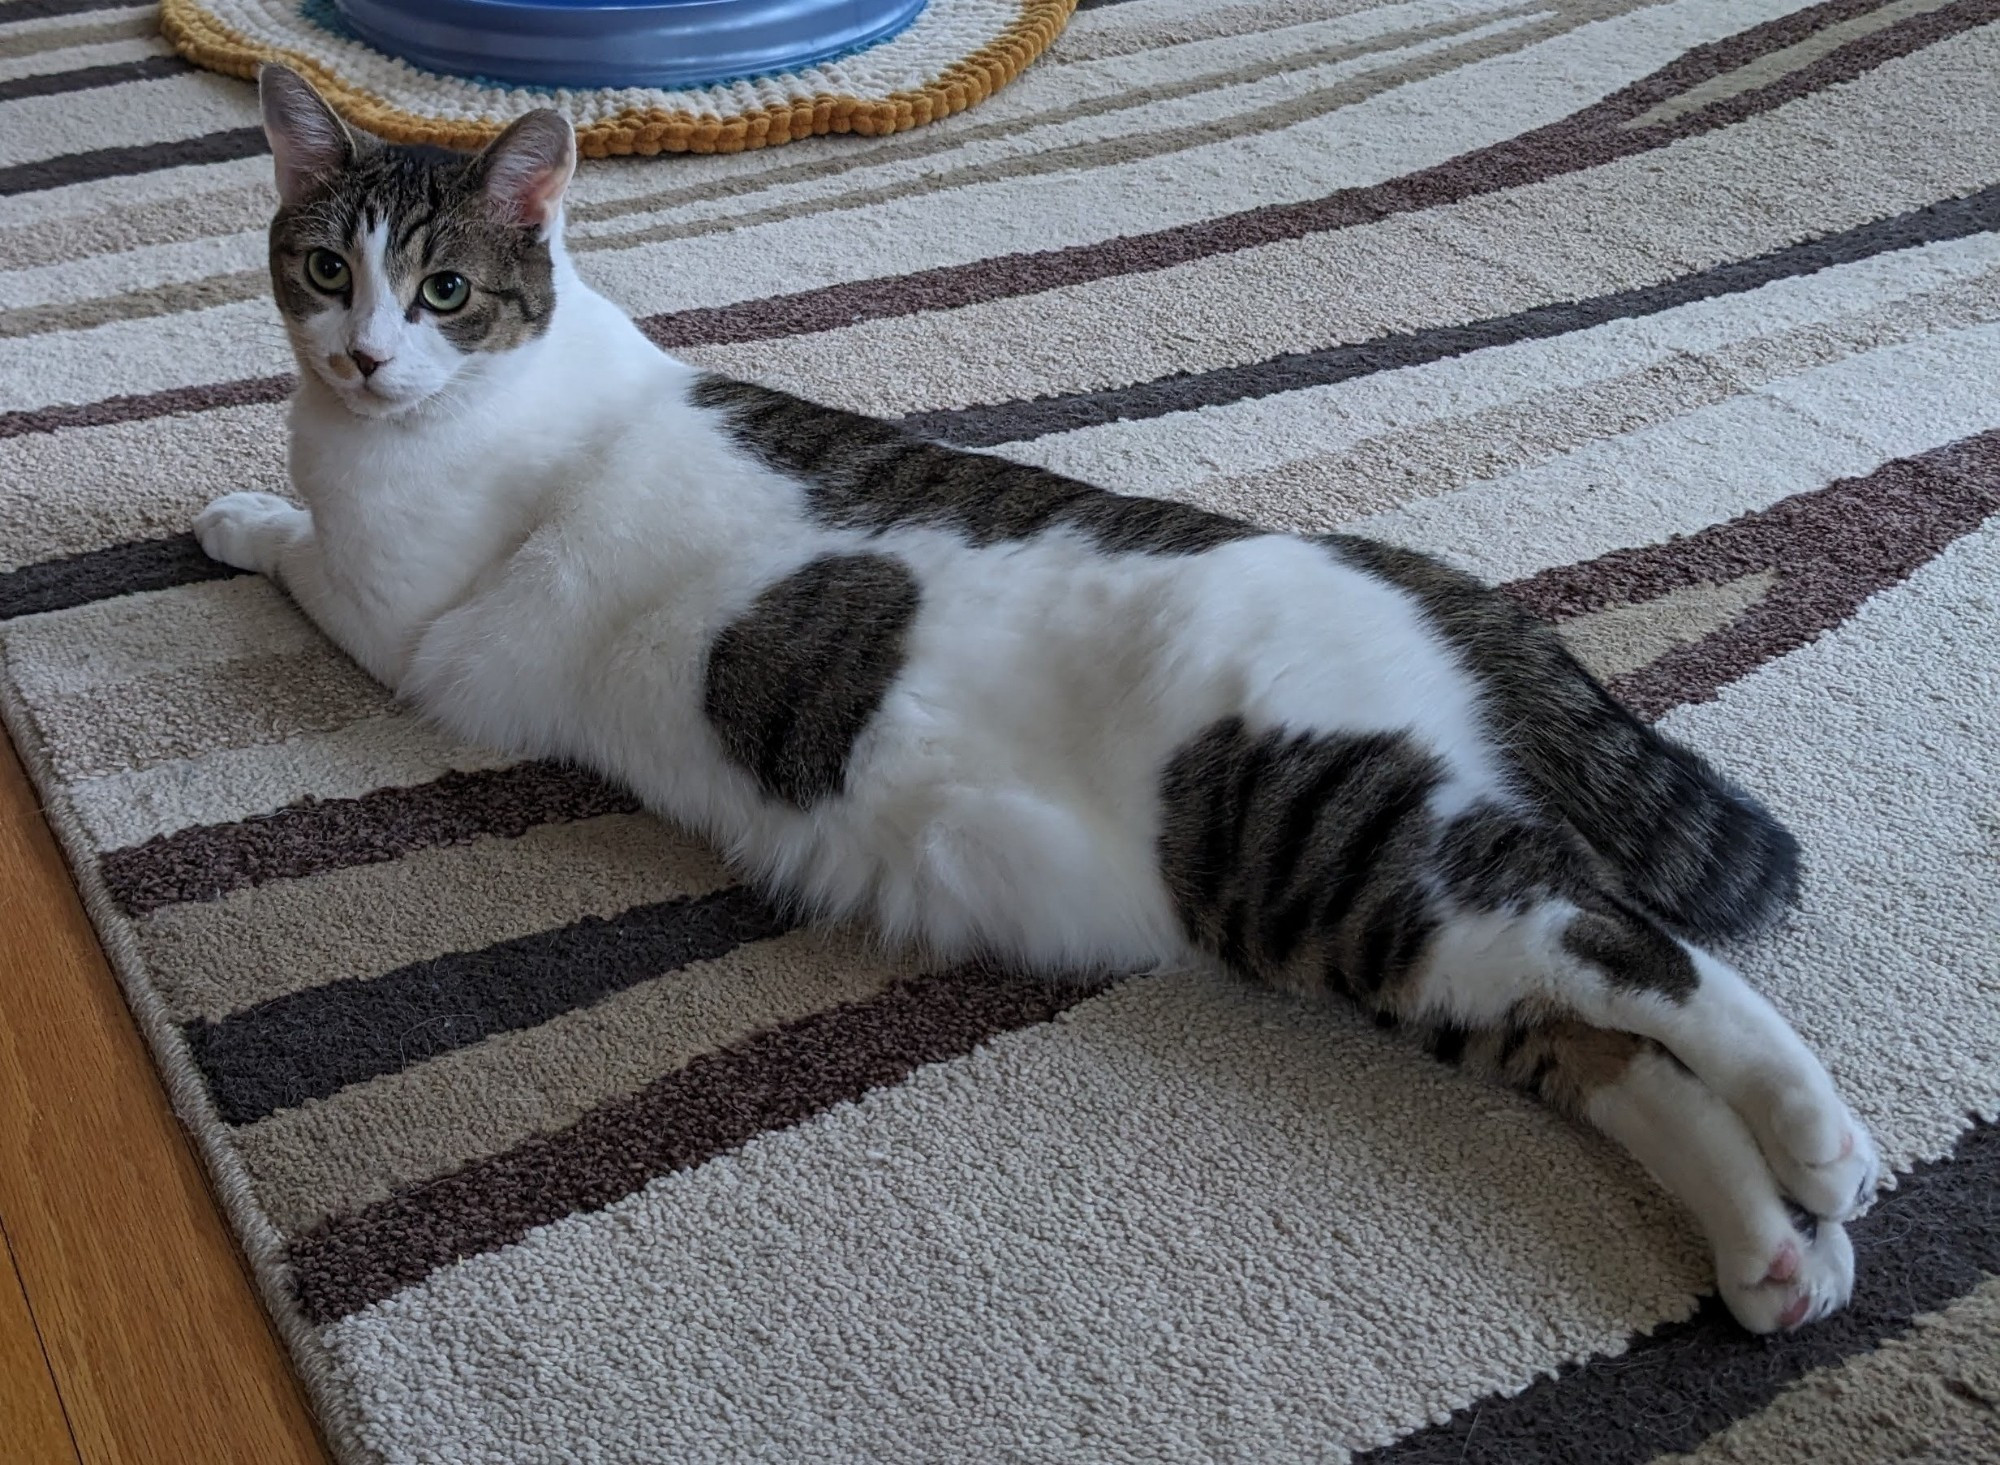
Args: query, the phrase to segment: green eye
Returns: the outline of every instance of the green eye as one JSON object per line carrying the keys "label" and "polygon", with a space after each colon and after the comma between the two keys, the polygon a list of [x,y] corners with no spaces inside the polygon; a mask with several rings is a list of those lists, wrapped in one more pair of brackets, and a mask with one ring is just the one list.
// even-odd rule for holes
{"label": "green eye", "polygon": [[306,258],[306,272],[311,285],[324,292],[337,294],[348,286],[349,271],[346,263],[337,253],[320,247],[311,251]]}
{"label": "green eye", "polygon": [[452,313],[463,307],[469,298],[470,285],[465,277],[455,272],[446,271],[431,275],[422,282],[420,293],[423,303],[437,313]]}

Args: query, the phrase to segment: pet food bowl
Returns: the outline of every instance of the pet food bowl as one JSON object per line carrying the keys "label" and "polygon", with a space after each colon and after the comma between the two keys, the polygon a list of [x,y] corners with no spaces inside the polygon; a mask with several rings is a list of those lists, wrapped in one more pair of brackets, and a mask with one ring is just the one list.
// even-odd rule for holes
{"label": "pet food bowl", "polygon": [[636,0],[622,4],[585,0],[332,0],[343,19],[367,44],[425,69],[523,85],[583,88],[638,87],[680,89],[799,69],[887,40],[913,22],[927,0]]}

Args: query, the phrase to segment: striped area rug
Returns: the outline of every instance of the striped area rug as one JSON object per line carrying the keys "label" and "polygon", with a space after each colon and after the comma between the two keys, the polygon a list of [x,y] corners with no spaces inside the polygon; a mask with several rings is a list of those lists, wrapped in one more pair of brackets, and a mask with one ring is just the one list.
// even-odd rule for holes
{"label": "striped area rug", "polygon": [[288,358],[262,275],[268,179],[248,88],[179,66],[142,9],[92,0],[3,0],[0,36],[0,705],[343,1461],[1577,1462],[2000,1460],[2000,361],[2000,0],[1089,0],[1045,62],[977,112],[906,137],[585,170],[572,211],[579,265],[672,349],[700,362],[1088,477],[1310,529],[1344,526],[1452,555],[1551,618],[1627,699],[1767,793],[1808,846],[1809,896],[1783,931],[1735,954],[1825,1057],[1900,1174],[1856,1236],[1862,1279],[1851,1311],[1794,1339],[1745,1339],[1711,1299],[1693,1226],[1617,1153],[1516,1096],[1478,1086],[1342,1013],[1191,975],[1067,986],[885,961],[852,932],[789,929],[702,849],[593,779],[442,740],[335,654],[267,584],[204,563],[183,530],[212,495],[280,485]]}

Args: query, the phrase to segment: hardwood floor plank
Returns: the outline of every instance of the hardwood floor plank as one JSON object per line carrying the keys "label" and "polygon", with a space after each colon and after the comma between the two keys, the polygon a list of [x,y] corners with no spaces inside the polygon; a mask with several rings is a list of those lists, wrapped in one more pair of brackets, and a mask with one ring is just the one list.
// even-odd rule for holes
{"label": "hardwood floor plank", "polygon": [[4,1236],[0,1233],[0,1461],[39,1465],[77,1465],[78,1459],[57,1392]]}
{"label": "hardwood floor plank", "polygon": [[83,1465],[189,1465],[199,1462],[317,1465],[327,1459],[296,1380],[258,1303],[233,1241],[181,1131],[12,748],[0,738],[0,1214],[75,1444]]}

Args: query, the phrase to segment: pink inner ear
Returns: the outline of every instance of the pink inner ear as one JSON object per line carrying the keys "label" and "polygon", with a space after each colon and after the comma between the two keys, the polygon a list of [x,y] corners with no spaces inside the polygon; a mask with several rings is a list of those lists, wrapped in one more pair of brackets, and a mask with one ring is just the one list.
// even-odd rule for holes
{"label": "pink inner ear", "polygon": [[558,121],[538,117],[495,143],[486,185],[487,195],[503,214],[518,224],[545,229],[552,221],[574,165],[569,133]]}

